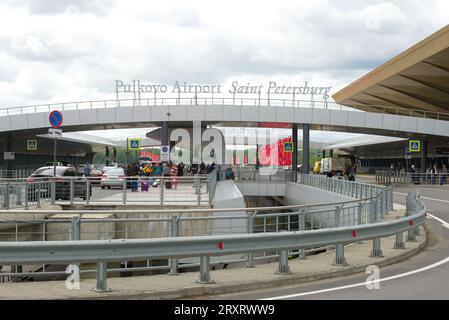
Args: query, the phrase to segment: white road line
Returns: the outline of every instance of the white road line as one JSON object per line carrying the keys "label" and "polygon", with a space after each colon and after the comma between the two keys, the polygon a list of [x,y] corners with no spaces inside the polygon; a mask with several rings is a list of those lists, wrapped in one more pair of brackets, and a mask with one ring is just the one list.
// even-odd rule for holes
{"label": "white road line", "polygon": [[[423,199],[433,201],[445,203],[448,203],[449,205],[449,201],[445,200],[430,198],[421,196],[420,198]],[[394,192],[394,194],[403,196],[407,196],[407,194],[402,193]]]}
{"label": "white road line", "polygon": [[[281,300],[294,298],[325,293],[337,291],[359,287],[366,286],[367,282],[362,282],[364,283],[359,283],[350,285],[337,287],[314,291],[295,294],[282,296],[263,299],[261,300]],[[369,281],[369,284],[379,283],[393,280],[409,276],[436,268],[449,262],[449,256],[447,258],[431,265],[412,271],[389,277],[373,281]],[[430,214],[426,214],[430,217],[440,222],[445,227],[449,229],[449,223],[441,219]]]}
{"label": "white road line", "polygon": [[[364,283],[360,283],[344,286],[332,288],[315,291],[307,292],[296,294],[282,296],[263,299],[261,300],[281,300],[295,298],[299,297],[319,294],[348,289],[358,287],[366,286],[367,282],[362,282]],[[436,263],[413,271],[397,275],[390,277],[368,282],[370,284],[379,283],[393,280],[409,276],[426,271],[436,268],[449,262],[449,256],[447,258]]]}
{"label": "white road line", "polygon": [[427,215],[428,217],[437,221],[441,223],[445,228],[449,229],[449,223],[448,223],[445,221],[429,213],[427,213]]}

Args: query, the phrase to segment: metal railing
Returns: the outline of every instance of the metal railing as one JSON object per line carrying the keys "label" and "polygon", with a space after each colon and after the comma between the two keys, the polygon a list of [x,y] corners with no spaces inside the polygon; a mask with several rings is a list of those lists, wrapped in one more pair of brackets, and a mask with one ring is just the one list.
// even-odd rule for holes
{"label": "metal railing", "polygon": [[376,182],[386,184],[413,184],[436,185],[445,185],[449,184],[449,173],[421,173],[401,172],[381,171],[376,171]]}
{"label": "metal railing", "polygon": [[[5,216],[12,216],[10,220],[4,218],[0,223],[0,240],[13,242],[30,241],[88,240],[111,239],[135,239],[169,237],[209,236],[214,234],[273,233],[271,232],[317,230],[341,227],[368,225],[382,220],[388,206],[382,206],[383,201],[378,197],[384,194],[382,190],[390,190],[391,188],[361,184],[315,176],[306,177],[301,175],[298,179],[299,183],[351,196],[356,200],[325,204],[259,208],[225,209],[135,210],[103,210],[97,211],[75,210],[66,211],[44,210],[37,211],[25,210],[13,210],[0,212]],[[251,265],[256,261],[276,258],[280,254],[275,252],[264,252],[262,256],[255,257],[251,254],[246,258],[237,258],[214,261],[213,264],[244,263]],[[129,267],[127,260],[120,272],[166,270],[172,270],[171,264],[153,267],[148,259],[142,267]],[[288,253],[301,256],[324,248],[311,247],[303,250]],[[33,272],[31,276],[36,277],[48,274],[45,264],[39,272]],[[283,177],[283,181],[291,179],[293,172],[281,172],[277,175]],[[15,278],[31,274],[16,272],[2,276]],[[211,174],[208,185],[209,194],[213,187],[215,174]],[[184,263],[179,268],[199,267],[195,263]],[[37,219],[26,219],[27,215],[31,215]],[[84,274],[96,270],[82,270]],[[117,271],[117,269],[111,268],[107,272]],[[36,218],[35,214],[40,214],[42,218]],[[352,190],[349,185],[356,185]],[[235,215],[236,211],[243,213]],[[327,183],[320,183],[323,179]]]}
{"label": "metal railing", "polygon": [[[175,235],[171,238],[128,240],[130,239],[112,240],[79,241],[79,224],[76,218],[72,219],[72,241],[0,242],[0,265],[72,264],[89,263],[96,263],[97,291],[102,292],[109,290],[107,283],[107,263],[117,261],[132,261],[164,259],[168,259],[171,274],[176,274],[179,270],[178,260],[183,258],[200,257],[200,269],[199,282],[204,284],[211,283],[210,270],[210,258],[214,256],[223,256],[241,254],[248,254],[247,265],[252,266],[254,253],[272,251],[279,253],[279,263],[277,271],[280,274],[289,274],[288,258],[291,250],[300,251],[308,248],[332,246],[336,247],[335,265],[347,265],[344,253],[344,245],[366,240],[373,240],[373,246],[371,252],[371,257],[383,257],[380,238],[396,235],[395,248],[400,249],[404,248],[403,233],[408,232],[407,241],[415,241],[418,227],[425,222],[426,209],[417,193],[410,193],[407,199],[407,209],[406,216],[396,220],[359,225],[344,226],[338,223],[335,227],[319,230],[271,233],[261,234],[246,234],[194,237],[179,237],[176,228],[170,228]],[[170,220],[176,224],[179,218],[175,216]],[[17,276],[17,274],[8,274],[8,276]]]}
{"label": "metal railing", "polygon": [[5,179],[24,179],[30,176],[35,170],[36,169],[32,169],[12,170],[6,170],[0,169],[0,180]]}
{"label": "metal railing", "polygon": [[209,190],[216,191],[213,185],[209,186],[209,182],[213,183],[213,177],[206,175],[196,175],[182,177],[162,176],[108,177],[57,177],[21,179],[1,179],[0,184],[0,209],[40,207],[42,203],[61,204],[81,204],[110,203],[114,204],[147,203],[157,203],[161,205],[169,203],[181,203],[201,205],[210,203],[210,197]]}
{"label": "metal railing", "polygon": [[137,106],[141,107],[158,106],[257,106],[280,107],[323,109],[345,111],[358,111],[363,112],[368,109],[372,112],[387,114],[400,115],[443,120],[449,120],[449,113],[435,112],[430,111],[404,108],[374,105],[366,105],[350,107],[326,101],[287,99],[242,98],[238,97],[186,97],[176,98],[172,97],[131,99],[105,100],[99,100],[72,102],[66,102],[27,106],[6,108],[0,108],[0,116],[5,116],[27,114],[41,112],[49,112],[55,109],[62,111],[93,109],[100,109],[122,107],[132,107]]}

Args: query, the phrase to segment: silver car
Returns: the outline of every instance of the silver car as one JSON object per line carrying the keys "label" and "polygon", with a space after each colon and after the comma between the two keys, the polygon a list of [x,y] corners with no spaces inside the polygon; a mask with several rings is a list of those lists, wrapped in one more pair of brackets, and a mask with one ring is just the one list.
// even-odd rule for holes
{"label": "silver car", "polygon": [[101,182],[100,184],[102,189],[108,188],[110,189],[113,187],[118,187],[122,188],[125,178],[125,173],[123,168],[115,167],[109,167],[105,168],[102,176],[101,177]]}

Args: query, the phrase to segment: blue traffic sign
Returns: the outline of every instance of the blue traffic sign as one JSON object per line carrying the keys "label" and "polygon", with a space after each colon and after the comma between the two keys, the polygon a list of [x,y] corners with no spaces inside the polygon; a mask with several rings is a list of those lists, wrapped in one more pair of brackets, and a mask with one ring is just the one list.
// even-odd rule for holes
{"label": "blue traffic sign", "polygon": [[63,117],[61,112],[56,110],[54,111],[52,111],[49,116],[49,121],[52,128],[56,129],[61,127],[63,122]]}
{"label": "blue traffic sign", "polygon": [[417,140],[412,140],[410,141],[409,142],[409,152],[417,153],[421,152],[421,141]]}
{"label": "blue traffic sign", "polygon": [[140,150],[141,148],[141,140],[139,139],[130,139],[128,143],[128,149],[131,150]]}

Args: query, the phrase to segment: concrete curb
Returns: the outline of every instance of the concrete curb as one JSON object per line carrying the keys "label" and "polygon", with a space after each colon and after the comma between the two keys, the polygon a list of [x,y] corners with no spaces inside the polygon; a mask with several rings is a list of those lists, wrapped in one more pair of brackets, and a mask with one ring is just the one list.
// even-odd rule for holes
{"label": "concrete curb", "polygon": [[[325,273],[320,273],[304,275],[280,275],[278,279],[273,279],[260,282],[244,282],[237,284],[216,284],[192,287],[155,292],[141,291],[124,292],[116,293],[112,292],[103,294],[97,297],[89,297],[89,299],[101,300],[106,299],[153,299],[158,300],[181,299],[185,299],[209,295],[227,294],[245,291],[257,290],[291,285],[311,282],[356,274],[359,273],[364,273],[367,267],[373,263],[350,267],[340,271],[333,271]],[[391,258],[383,260],[375,264],[380,268],[401,262],[410,258],[423,250],[428,245],[428,230],[424,224],[425,240],[416,248]],[[67,299],[71,300],[86,299],[85,295],[84,297],[71,297]]]}

